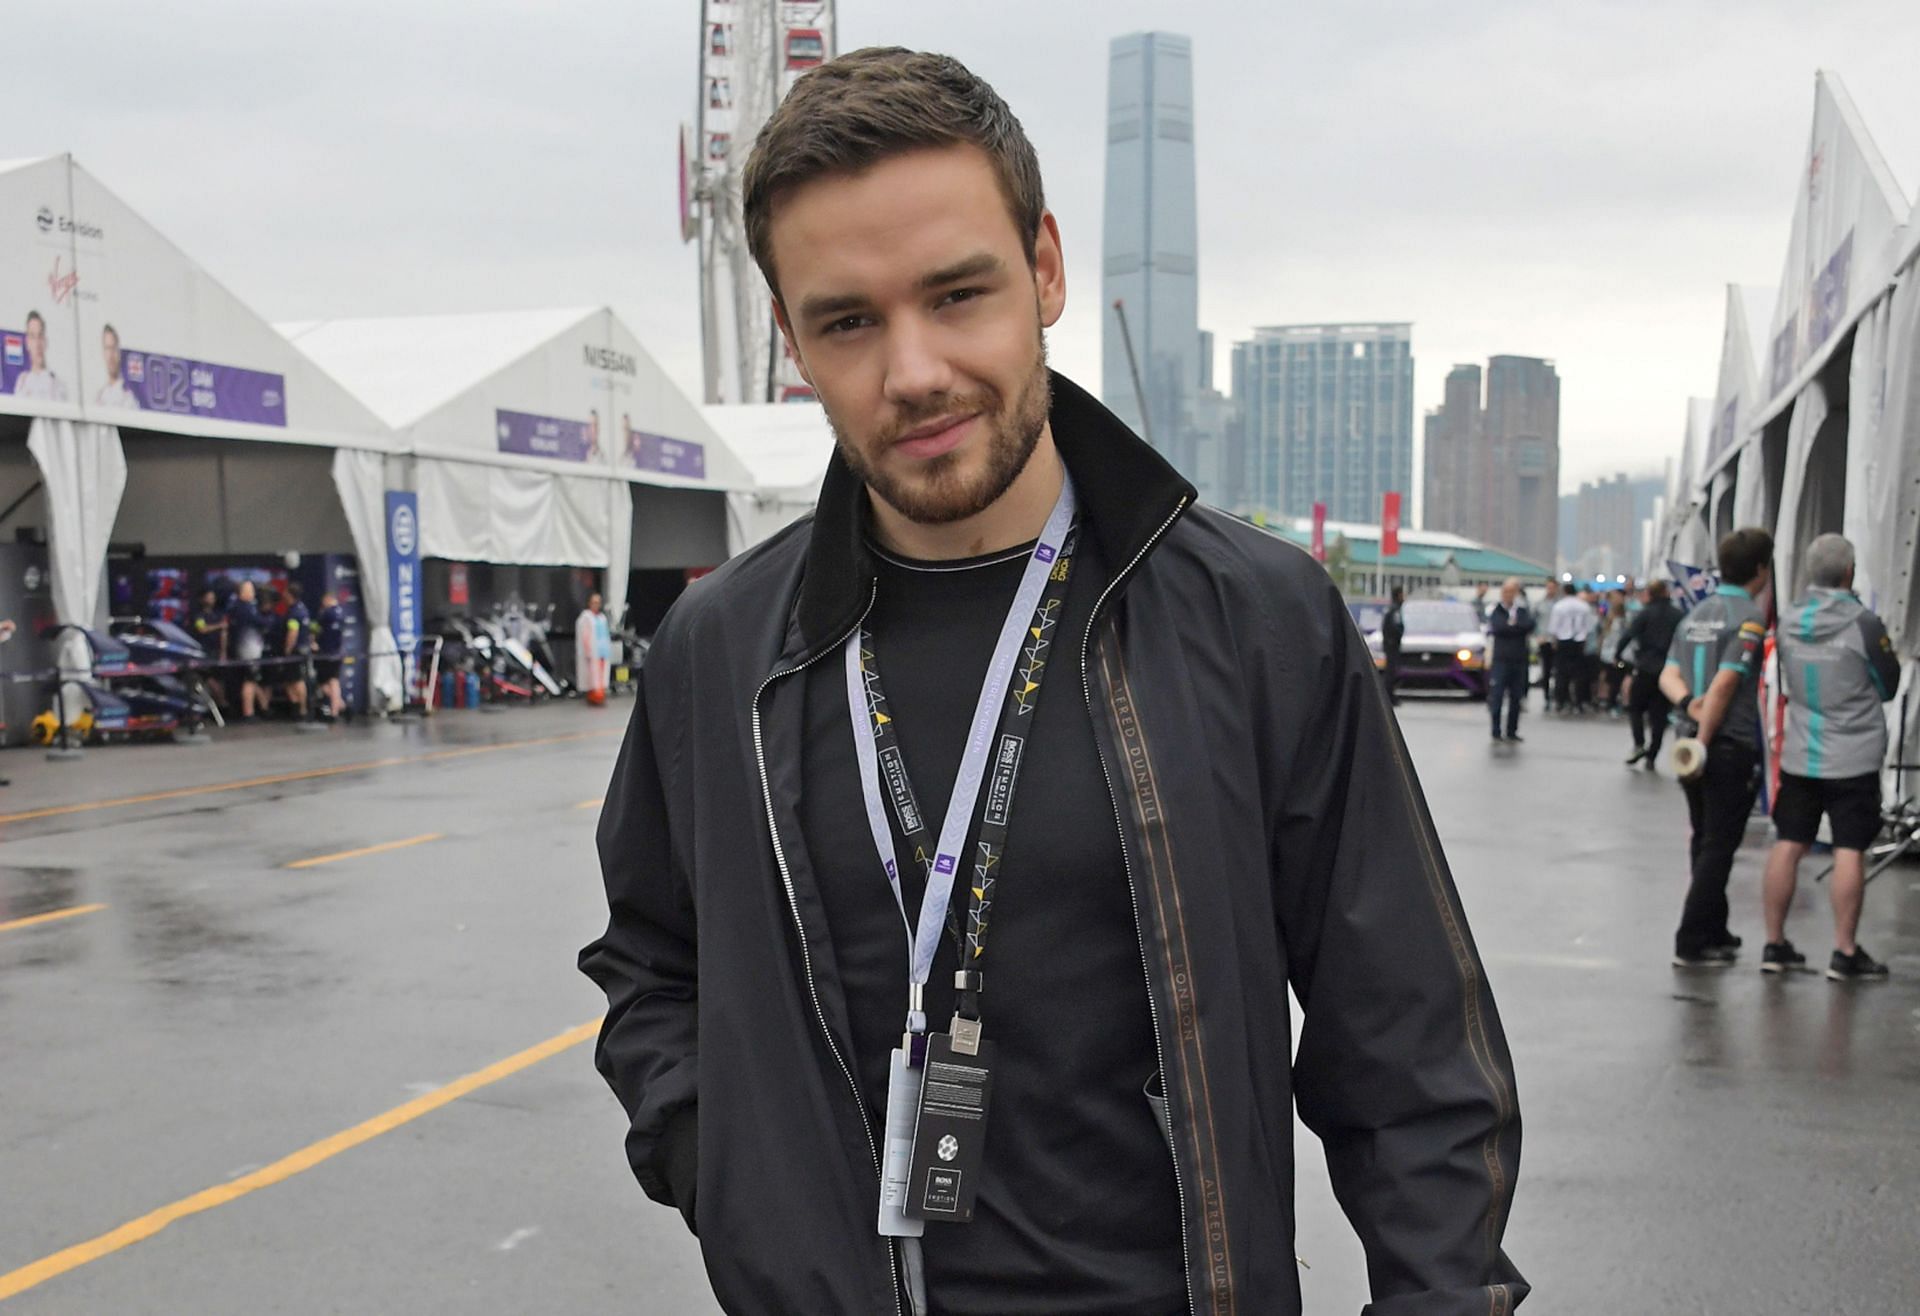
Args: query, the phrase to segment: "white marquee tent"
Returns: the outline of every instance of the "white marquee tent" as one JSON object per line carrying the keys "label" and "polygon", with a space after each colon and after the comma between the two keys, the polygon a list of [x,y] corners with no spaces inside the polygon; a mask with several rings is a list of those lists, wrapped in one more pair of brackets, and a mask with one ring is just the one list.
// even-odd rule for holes
{"label": "white marquee tent", "polygon": [[[0,250],[0,415],[24,420],[31,465],[14,443],[0,445],[0,494],[10,503],[39,479],[42,490],[16,512],[47,525],[55,609],[62,621],[92,625],[101,609],[100,582],[109,539],[136,540],[170,551],[355,551],[360,559],[367,612],[377,628],[384,618],[383,460],[395,447],[393,434],[374,415],[70,157],[0,163],[0,231],[12,236]],[[61,656],[63,668],[84,668],[84,648],[74,641]],[[312,496],[330,477],[339,499]],[[391,638],[375,630],[372,648],[391,649]],[[271,542],[245,539],[271,530]]]}
{"label": "white marquee tent", "polygon": [[[347,384],[392,429],[411,462],[419,506],[422,555],[453,560],[602,568],[610,581],[624,581],[631,565],[708,566],[727,555],[724,493],[750,488],[749,470],[610,310],[601,307],[453,315],[342,319],[284,324],[280,328],[297,347]],[[675,548],[662,547],[656,522],[673,523]]]}

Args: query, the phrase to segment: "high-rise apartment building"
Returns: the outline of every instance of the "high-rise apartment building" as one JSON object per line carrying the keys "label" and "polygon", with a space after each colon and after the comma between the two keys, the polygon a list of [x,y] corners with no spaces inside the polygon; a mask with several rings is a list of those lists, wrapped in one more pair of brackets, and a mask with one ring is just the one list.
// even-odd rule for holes
{"label": "high-rise apartment building", "polygon": [[[1195,424],[1196,397],[1210,381],[1211,369],[1198,326],[1198,277],[1191,43],[1185,36],[1149,31],[1111,41],[1103,244],[1103,336],[1102,401],[1199,486],[1205,473],[1201,450],[1208,440]],[[1144,424],[1114,303],[1122,303],[1148,412]],[[1220,490],[1202,486],[1202,498],[1219,502]]]}
{"label": "high-rise apartment building", "polygon": [[1575,493],[1561,498],[1560,554],[1571,570],[1583,577],[1638,573],[1646,565],[1640,561],[1642,544],[1641,523],[1652,517],[1654,501],[1664,492],[1664,477],[1657,476],[1630,477],[1622,472],[1609,479],[1584,482]]}
{"label": "high-rise apartment building", "polygon": [[1380,516],[1382,495],[1388,491],[1412,492],[1412,397],[1414,376],[1410,323],[1282,326],[1256,329],[1254,339],[1233,346],[1233,396],[1244,431],[1246,487],[1239,510],[1274,517],[1308,516],[1316,500],[1325,502],[1332,520],[1375,522]]}
{"label": "high-rise apartment building", "polygon": [[1485,455],[1482,442],[1482,370],[1474,364],[1455,365],[1446,379],[1443,404],[1425,418],[1423,527],[1482,539],[1485,519]]}
{"label": "high-rise apartment building", "polygon": [[1448,531],[1481,541],[1545,565],[1553,565],[1559,546],[1559,380],[1552,362],[1528,357],[1494,356],[1488,364],[1482,401],[1482,372],[1476,365],[1457,365],[1447,376],[1443,404],[1425,417],[1424,528]]}
{"label": "high-rise apartment building", "polygon": [[1483,538],[1491,544],[1542,563],[1554,563],[1558,546],[1559,380],[1552,361],[1503,354],[1489,359],[1484,420],[1487,466],[1487,522]]}

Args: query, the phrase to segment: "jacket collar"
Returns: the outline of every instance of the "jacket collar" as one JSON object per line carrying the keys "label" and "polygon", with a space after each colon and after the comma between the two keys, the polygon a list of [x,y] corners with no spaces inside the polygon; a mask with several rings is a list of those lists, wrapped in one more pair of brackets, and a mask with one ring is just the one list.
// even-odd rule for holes
{"label": "jacket collar", "polygon": [[[1074,481],[1084,526],[1112,571],[1123,571],[1182,503],[1192,504],[1195,488],[1160,455],[1089,394],[1057,372],[1050,372],[1052,433],[1063,462]],[[830,458],[813,519],[802,580],[789,625],[785,659],[804,662],[851,630],[871,598],[874,567],[867,545],[870,509],[864,485],[847,465],[836,447]]]}

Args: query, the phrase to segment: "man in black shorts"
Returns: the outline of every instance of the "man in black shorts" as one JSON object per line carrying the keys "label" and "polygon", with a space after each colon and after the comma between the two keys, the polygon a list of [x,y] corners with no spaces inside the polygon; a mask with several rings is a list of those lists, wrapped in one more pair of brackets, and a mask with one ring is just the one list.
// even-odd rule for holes
{"label": "man in black shorts", "polygon": [[1880,830],[1880,772],[1889,739],[1881,704],[1892,698],[1900,679],[1899,664],[1884,626],[1852,593],[1855,557],[1851,543],[1838,534],[1819,536],[1807,549],[1808,596],[1781,612],[1777,630],[1780,678],[1789,703],[1781,755],[1781,783],[1773,814],[1778,839],[1768,859],[1764,891],[1766,933],[1762,971],[1779,974],[1806,965],[1785,935],[1784,924],[1795,889],[1799,861],[1815,839],[1823,812],[1830,822],[1835,861],[1830,886],[1836,944],[1826,974],[1835,981],[1885,978],[1888,970],[1855,942],[1864,894],[1864,853]]}

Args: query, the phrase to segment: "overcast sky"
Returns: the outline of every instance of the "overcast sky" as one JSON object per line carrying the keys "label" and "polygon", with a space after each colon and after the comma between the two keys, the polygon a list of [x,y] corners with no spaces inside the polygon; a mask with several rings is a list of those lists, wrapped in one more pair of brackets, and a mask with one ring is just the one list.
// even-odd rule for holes
{"label": "overcast sky", "polygon": [[[1686,396],[1714,392],[1725,283],[1777,283],[1819,67],[1838,70],[1909,199],[1920,174],[1920,4],[1681,0],[1664,3],[1169,3],[1141,0],[841,0],[841,46],[899,43],[953,52],[999,88],[1035,139],[1069,258],[1069,312],[1051,339],[1055,365],[1097,388],[1099,252],[1107,43],[1115,35],[1157,27],[1194,39],[1202,324],[1225,346],[1258,324],[1357,319],[1413,320],[1419,411],[1436,406],[1448,366],[1502,352],[1554,357],[1562,377],[1562,488],[1617,470],[1653,470],[1680,445]],[[698,392],[698,318],[693,250],[677,241],[675,163],[678,124],[694,113],[698,8],[694,0],[600,0],[570,4],[465,0],[187,0],[8,5],[0,63],[8,103],[0,157],[69,152],[269,319],[609,303],[690,393]]]}

